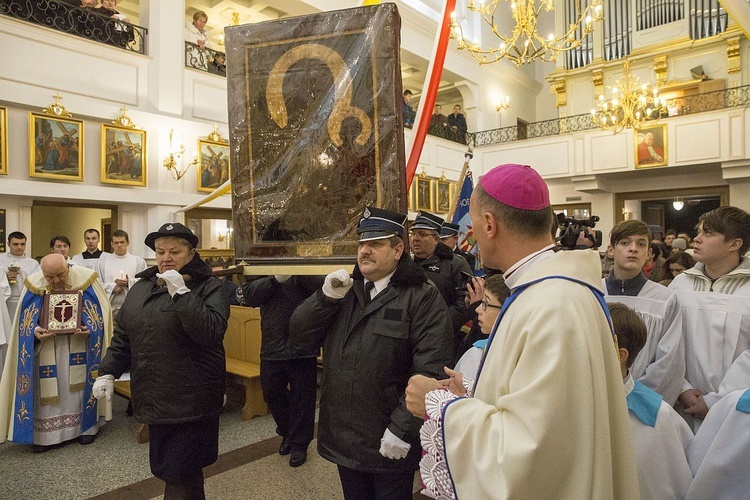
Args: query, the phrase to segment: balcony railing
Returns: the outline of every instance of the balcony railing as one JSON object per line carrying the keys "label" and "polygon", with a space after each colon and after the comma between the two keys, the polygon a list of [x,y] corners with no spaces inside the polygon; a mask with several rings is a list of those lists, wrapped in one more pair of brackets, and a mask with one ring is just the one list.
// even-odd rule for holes
{"label": "balcony railing", "polygon": [[[750,106],[750,85],[716,91],[674,98],[667,100],[668,115],[665,119],[674,116],[681,116],[729,108]],[[587,113],[568,117],[531,123],[522,125],[526,132],[525,139],[529,139],[587,130],[597,129],[598,125],[594,121],[591,114]],[[519,126],[512,126],[467,134],[469,144],[474,147],[511,142],[519,140]]]}
{"label": "balcony railing", "polygon": [[130,51],[145,54],[147,32],[146,28],[122,21],[85,9],[75,7],[65,3],[52,0],[3,0],[0,4],[0,14],[46,27]]}
{"label": "balcony railing", "polygon": [[213,50],[208,48],[202,49],[196,44],[189,42],[185,42],[185,66],[191,68],[226,77],[226,55],[222,52]]}

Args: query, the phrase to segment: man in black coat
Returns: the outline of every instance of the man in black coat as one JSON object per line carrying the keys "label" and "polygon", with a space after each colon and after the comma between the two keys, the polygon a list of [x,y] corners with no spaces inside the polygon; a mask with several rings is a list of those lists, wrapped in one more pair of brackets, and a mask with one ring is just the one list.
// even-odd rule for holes
{"label": "man in black coat", "polygon": [[283,437],[278,453],[282,455],[290,454],[289,464],[293,467],[300,466],[306,462],[308,444],[312,441],[314,433],[315,407],[317,384],[317,359],[319,347],[292,345],[289,338],[289,321],[294,310],[307,298],[323,285],[323,278],[318,276],[298,276],[276,275],[261,278],[246,284],[242,287],[242,305],[260,308],[262,337],[260,359],[260,379],[263,396],[277,425],[276,432]]}
{"label": "man in black coat", "polygon": [[473,274],[467,262],[460,256],[454,254],[452,250],[439,241],[439,233],[444,222],[441,217],[424,211],[420,211],[411,226],[411,248],[414,255],[414,260],[425,272],[430,280],[435,284],[449,308],[454,336],[454,346],[450,356],[453,357],[464,337],[461,328],[472,316],[464,301],[466,283]]}
{"label": "man in black coat", "polygon": [[440,241],[451,249],[452,249],[453,253],[462,257],[466,260],[473,274],[476,272],[476,259],[474,255],[468,252],[462,250],[457,246],[460,225],[445,221],[443,224],[440,231]]}
{"label": "man in black coat", "polygon": [[224,401],[225,377],[225,357],[223,341],[229,315],[229,302],[222,290],[221,280],[211,275],[212,270],[200,257],[195,248],[199,240],[184,224],[168,223],[146,237],[145,244],[156,252],[157,265],[135,275],[140,278],[130,290],[117,316],[114,336],[102,362],[92,392],[95,397],[111,399],[114,387],[114,379],[130,370],[133,413],[137,421],[149,424],[150,442],[149,454],[152,474],[166,482],[165,498],[205,499],[203,468],[215,462],[218,456],[219,415]]}
{"label": "man in black coat", "polygon": [[450,360],[452,334],[447,308],[437,289],[429,283],[424,273],[403,250],[405,215],[367,206],[358,226],[359,248],[353,278],[343,269],[328,275],[322,288],[296,309],[289,325],[293,342],[323,347],[323,377],[318,434],[318,453],[337,465],[345,499],[411,499],[414,476],[421,454],[419,435],[422,420],[411,415],[406,409],[404,391],[411,375],[431,373],[444,379],[443,368]]}

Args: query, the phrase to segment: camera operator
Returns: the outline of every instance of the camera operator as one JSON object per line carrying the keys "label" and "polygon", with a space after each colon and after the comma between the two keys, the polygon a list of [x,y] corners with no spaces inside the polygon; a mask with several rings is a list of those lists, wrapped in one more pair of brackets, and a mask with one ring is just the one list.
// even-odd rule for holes
{"label": "camera operator", "polygon": [[558,227],[562,226],[560,230],[560,237],[555,239],[562,250],[589,249],[597,249],[602,245],[603,241],[602,232],[594,229],[597,222],[600,220],[598,216],[593,216],[587,220],[581,220],[565,216],[561,211],[556,217]]}

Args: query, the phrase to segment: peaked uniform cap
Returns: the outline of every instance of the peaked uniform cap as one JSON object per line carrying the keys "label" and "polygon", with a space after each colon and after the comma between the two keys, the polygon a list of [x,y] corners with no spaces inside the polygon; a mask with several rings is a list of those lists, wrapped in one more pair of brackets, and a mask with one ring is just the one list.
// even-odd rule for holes
{"label": "peaked uniform cap", "polygon": [[510,207],[523,210],[540,210],[550,206],[549,191],[547,185],[538,173],[528,165],[506,164],[494,168],[480,178],[480,184],[486,193],[496,200]]}
{"label": "peaked uniform cap", "polygon": [[460,227],[458,224],[451,223],[446,221],[443,224],[440,231],[440,237],[442,238],[454,236],[458,236]]}
{"label": "peaked uniform cap", "polygon": [[167,237],[174,237],[181,238],[189,242],[193,248],[196,248],[198,244],[198,237],[186,226],[180,223],[171,222],[162,225],[159,230],[148,234],[144,241],[146,245],[153,250],[155,250],[155,242],[158,238]]}
{"label": "peaked uniform cap", "polygon": [[423,211],[419,211],[414,221],[411,226],[411,230],[420,229],[424,229],[433,230],[439,233],[445,221],[440,217],[431,213]]}
{"label": "peaked uniform cap", "polygon": [[366,206],[357,228],[358,242],[370,241],[398,236],[403,239],[407,215],[392,211],[375,207]]}

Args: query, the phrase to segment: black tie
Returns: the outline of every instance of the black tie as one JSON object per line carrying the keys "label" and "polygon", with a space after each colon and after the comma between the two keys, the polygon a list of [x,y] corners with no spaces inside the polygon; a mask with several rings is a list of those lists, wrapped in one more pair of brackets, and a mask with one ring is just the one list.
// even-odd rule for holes
{"label": "black tie", "polygon": [[364,284],[364,301],[365,305],[369,303],[371,300],[371,292],[375,285],[374,282],[368,280]]}

